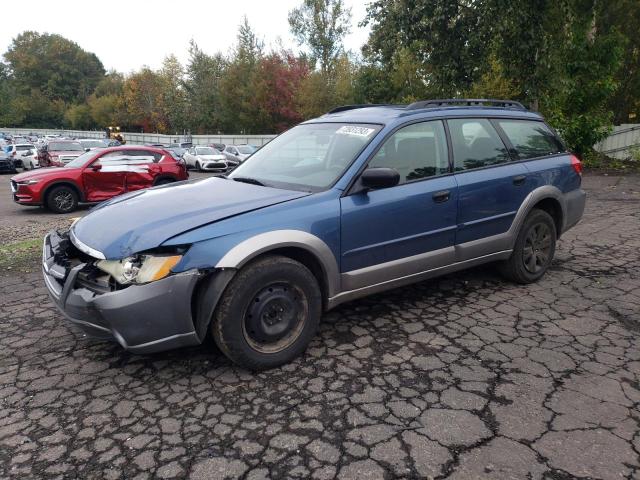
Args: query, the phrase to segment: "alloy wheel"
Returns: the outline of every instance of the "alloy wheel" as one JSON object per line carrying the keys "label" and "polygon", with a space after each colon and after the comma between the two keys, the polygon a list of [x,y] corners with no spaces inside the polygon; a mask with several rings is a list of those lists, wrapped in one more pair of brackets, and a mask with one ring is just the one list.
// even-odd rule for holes
{"label": "alloy wheel", "polygon": [[531,226],[525,238],[522,259],[526,270],[531,273],[536,274],[547,267],[550,261],[550,257],[552,245],[551,231],[547,224],[541,222]]}

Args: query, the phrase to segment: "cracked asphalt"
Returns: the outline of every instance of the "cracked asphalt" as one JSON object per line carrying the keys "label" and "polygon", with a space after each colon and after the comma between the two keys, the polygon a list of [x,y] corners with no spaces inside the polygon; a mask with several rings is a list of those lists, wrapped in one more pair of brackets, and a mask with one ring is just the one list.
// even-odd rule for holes
{"label": "cracked asphalt", "polygon": [[488,266],[349,303],[325,315],[319,334],[303,357],[281,368],[255,375],[232,366],[209,341],[205,346],[146,356],[129,355],[117,346],[83,337],[58,314],[47,296],[39,273],[0,276],[0,478],[191,478],[195,479],[260,478],[348,479],[409,478],[501,479],[640,478],[640,176],[586,176],[584,184],[589,194],[585,219],[560,241],[553,267],[541,282],[526,287],[505,282]]}

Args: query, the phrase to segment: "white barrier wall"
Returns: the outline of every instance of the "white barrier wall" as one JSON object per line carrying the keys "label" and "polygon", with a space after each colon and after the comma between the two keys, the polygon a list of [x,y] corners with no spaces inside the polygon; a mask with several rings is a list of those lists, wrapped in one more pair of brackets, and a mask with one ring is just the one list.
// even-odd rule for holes
{"label": "white barrier wall", "polygon": [[[268,142],[277,135],[266,135],[194,135],[189,138],[195,144],[202,145],[206,145],[214,143],[233,144],[248,144],[262,146]],[[35,135],[58,134],[69,137],[86,138],[105,138],[105,130],[93,131],[67,130],[45,129],[11,128],[6,128],[0,127],[0,132],[7,133],[13,135]],[[180,141],[185,141],[185,137],[181,135],[170,135],[147,133],[120,132],[128,144],[149,144],[154,143],[163,144],[176,143]]]}
{"label": "white barrier wall", "polygon": [[623,124],[619,126],[615,126],[611,134],[605,139],[594,146],[595,150],[614,158],[621,159],[628,159],[633,148],[640,148],[640,124]]}

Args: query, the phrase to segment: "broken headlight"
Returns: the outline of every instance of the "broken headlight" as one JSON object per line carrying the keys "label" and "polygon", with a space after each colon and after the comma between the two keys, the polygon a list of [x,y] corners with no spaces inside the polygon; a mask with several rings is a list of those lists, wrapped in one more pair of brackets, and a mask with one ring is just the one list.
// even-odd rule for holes
{"label": "broken headlight", "polygon": [[182,257],[181,255],[136,255],[119,260],[100,260],[95,265],[101,270],[111,275],[118,283],[123,285],[132,284],[143,284],[159,280],[168,276],[172,268],[179,262]]}

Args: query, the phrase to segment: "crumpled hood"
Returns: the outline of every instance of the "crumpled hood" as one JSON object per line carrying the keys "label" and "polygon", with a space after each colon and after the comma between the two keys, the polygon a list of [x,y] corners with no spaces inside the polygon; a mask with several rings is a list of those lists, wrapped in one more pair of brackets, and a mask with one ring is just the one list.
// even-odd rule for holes
{"label": "crumpled hood", "polygon": [[103,253],[107,259],[119,259],[135,253],[157,247],[167,240],[177,235],[200,226],[243,213],[301,197],[309,193],[264,187],[218,178],[208,178],[133,192],[116,197],[99,205],[73,226],[74,233],[78,240],[88,246]]}

